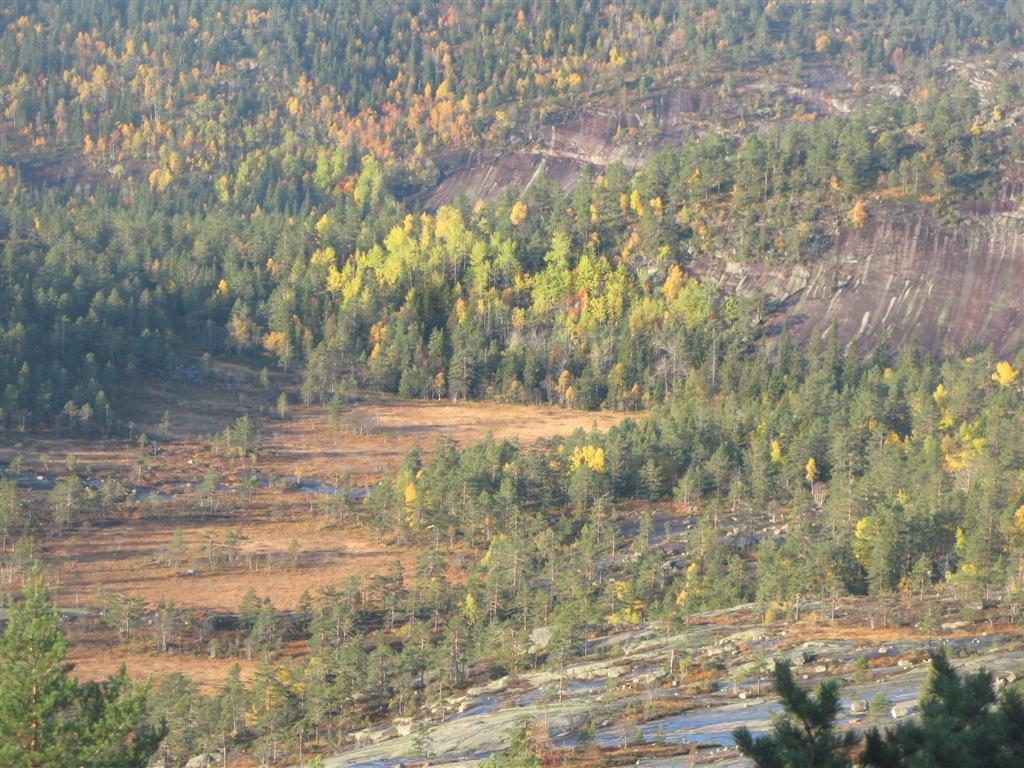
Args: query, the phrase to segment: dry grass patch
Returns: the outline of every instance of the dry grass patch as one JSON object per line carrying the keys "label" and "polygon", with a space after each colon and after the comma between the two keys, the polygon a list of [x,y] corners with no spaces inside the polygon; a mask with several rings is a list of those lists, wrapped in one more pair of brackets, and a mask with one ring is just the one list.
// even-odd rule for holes
{"label": "dry grass patch", "polygon": [[[322,529],[311,519],[277,521],[263,517],[224,517],[212,520],[165,517],[130,520],[120,525],[88,530],[47,542],[43,552],[51,573],[59,575],[58,598],[64,604],[97,605],[103,589],[141,595],[151,607],[163,599],[172,599],[177,607],[222,612],[236,612],[244,595],[251,588],[283,610],[294,609],[304,591],[314,594],[321,587],[336,584],[351,576],[366,577],[385,572],[393,561],[400,560],[408,571],[415,562],[415,552],[375,543],[372,536],[359,530]],[[211,567],[206,555],[210,541],[220,542],[235,528],[244,535],[238,562]],[[179,526],[187,553],[177,568],[168,567],[162,560]],[[292,567],[289,547],[296,541],[298,566]],[[193,569],[197,575],[183,575]]]}

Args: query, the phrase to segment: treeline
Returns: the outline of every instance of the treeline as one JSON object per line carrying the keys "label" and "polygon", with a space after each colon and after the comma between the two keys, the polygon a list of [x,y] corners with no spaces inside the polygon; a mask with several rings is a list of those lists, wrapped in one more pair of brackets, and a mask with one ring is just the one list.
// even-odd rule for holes
{"label": "treeline", "polygon": [[[998,191],[1024,153],[1013,115],[1021,102],[1020,83],[1004,77],[984,95],[940,66],[953,54],[992,53],[1019,40],[1020,12],[1014,3],[635,3],[628,9],[591,3],[458,6],[429,3],[41,3],[20,1],[3,8],[3,45],[16,53],[0,62],[5,129],[0,176],[0,424],[22,426],[47,423],[104,433],[116,427],[118,389],[141,372],[166,373],[200,352],[264,355],[307,371],[304,399],[325,401],[360,384],[413,396],[560,402],[571,407],[633,409],[655,405],[719,344],[718,336],[738,320],[754,329],[770,307],[742,306],[685,277],[687,261],[702,255],[799,262],[821,251],[841,226],[859,226],[892,207],[923,204],[955,217],[957,201]],[[725,100],[744,99],[729,78],[755,65],[841,64],[859,71],[900,72],[915,86],[910,95],[861,99],[853,114],[805,122],[782,101],[739,108],[781,122],[767,131],[715,132],[655,157],[636,175],[617,165],[587,173],[567,195],[539,177],[519,199],[510,192],[487,204],[458,200],[436,212],[416,211],[401,199],[437,179],[431,156],[436,149],[509,141],[534,129],[522,124],[557,107],[559,92],[619,92],[631,99],[677,61],[701,83],[714,83]]]}
{"label": "treeline", "polygon": [[[488,552],[473,598],[497,617],[517,595],[495,587],[493,568],[507,569],[513,551],[519,568],[532,557],[560,575],[551,590],[596,600],[594,616],[614,614],[631,603],[600,576],[617,544],[607,516],[621,501],[670,499],[700,516],[687,572],[667,579],[661,563],[638,560],[628,567],[627,592],[641,607],[639,617],[671,597],[670,611],[726,607],[752,598],[783,605],[801,597],[920,590],[937,581],[951,581],[974,594],[1020,589],[1024,554],[1024,500],[1015,481],[1024,454],[1014,426],[1022,414],[1020,381],[1014,365],[985,355],[940,363],[906,349],[894,360],[882,344],[866,364],[833,341],[800,352],[784,341],[778,362],[739,337],[725,340],[718,364],[706,359],[670,401],[640,423],[629,420],[605,433],[579,434],[526,449],[489,441],[461,450],[443,444],[427,461],[411,453],[393,480],[383,482],[368,498],[365,513],[370,524],[400,541],[436,535]],[[643,550],[652,532],[648,527],[636,546]],[[544,600],[534,593],[533,610],[544,610]],[[570,547],[560,556],[556,544]]]}

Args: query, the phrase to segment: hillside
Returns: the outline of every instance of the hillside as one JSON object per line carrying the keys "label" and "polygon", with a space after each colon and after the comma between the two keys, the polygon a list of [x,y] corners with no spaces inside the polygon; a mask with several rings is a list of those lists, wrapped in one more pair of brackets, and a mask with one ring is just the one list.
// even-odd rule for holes
{"label": "hillside", "polygon": [[0,764],[166,768],[484,764],[485,768],[654,765],[1016,768],[1024,759],[1021,632],[1024,572],[1024,6],[1010,0],[587,0],[506,2],[269,0],[14,0],[0,7],[0,630]]}

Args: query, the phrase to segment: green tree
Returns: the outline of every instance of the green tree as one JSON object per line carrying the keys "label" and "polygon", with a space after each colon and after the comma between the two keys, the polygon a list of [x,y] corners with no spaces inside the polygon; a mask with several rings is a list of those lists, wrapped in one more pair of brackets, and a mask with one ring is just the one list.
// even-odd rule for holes
{"label": "green tree", "polygon": [[509,747],[503,752],[493,754],[485,761],[480,764],[481,768],[540,768],[541,762],[529,738],[528,727],[526,723],[521,723],[512,732]]}
{"label": "green tree", "polygon": [[926,766],[938,768],[1009,768],[1024,765],[1024,699],[1018,691],[1007,688],[998,703],[991,674],[985,670],[959,675],[944,653],[933,654],[921,699],[921,716],[880,732],[876,727],[867,732],[861,764],[873,768],[896,768]]}
{"label": "green tree", "polygon": [[58,532],[62,532],[68,527],[75,523],[82,510],[83,502],[83,497],[80,480],[72,476],[61,479],[49,493],[48,498],[53,510],[53,522]]}
{"label": "green tree", "polygon": [[756,768],[845,768],[851,765],[849,753],[859,741],[859,735],[853,732],[838,734],[834,728],[840,711],[839,684],[832,680],[822,682],[813,696],[796,684],[789,664],[777,662],[773,674],[775,690],[781,696],[785,713],[776,719],[769,734],[755,738],[746,727],[737,728],[733,733],[738,747],[743,755],[753,760]]}
{"label": "green tree", "polygon": [[152,726],[144,724],[149,688],[128,682],[124,668],[108,680],[80,685],[70,675],[73,666],[65,661],[67,641],[59,626],[58,614],[37,567],[25,586],[23,602],[10,605],[8,622],[0,647],[0,764],[14,768],[68,768],[87,765],[99,768],[144,768],[165,734],[164,725]]}

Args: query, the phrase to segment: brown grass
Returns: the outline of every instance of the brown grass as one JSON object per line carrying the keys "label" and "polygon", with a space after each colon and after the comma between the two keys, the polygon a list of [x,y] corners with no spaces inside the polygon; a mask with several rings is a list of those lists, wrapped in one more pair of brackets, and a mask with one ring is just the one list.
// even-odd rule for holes
{"label": "brown grass", "polygon": [[406,401],[395,399],[382,399],[376,402],[355,405],[345,413],[345,422],[368,426],[370,434],[363,434],[349,427],[333,428],[321,407],[294,407],[290,419],[268,423],[269,436],[265,442],[263,464],[276,474],[330,477],[348,473],[361,480],[374,478],[388,467],[396,465],[409,450],[418,446],[429,453],[440,438],[450,438],[463,447],[489,435],[526,446],[539,439],[568,434],[578,429],[607,429],[621,421],[625,413],[571,411],[554,407],[513,405],[488,402]]}
{"label": "brown grass", "polygon": [[212,659],[206,656],[132,652],[117,648],[111,648],[96,644],[77,643],[71,646],[68,658],[75,666],[72,674],[81,681],[100,680],[112,676],[124,664],[130,678],[142,681],[152,678],[159,679],[173,673],[181,673],[193,679],[201,690],[209,692],[221,687],[232,664],[239,663],[242,680],[251,681],[258,663],[241,658],[225,659]]}
{"label": "brown grass", "polygon": [[[217,362],[211,379],[199,385],[171,379],[150,382],[118,405],[125,416],[117,437],[85,438],[58,431],[4,434],[0,444],[0,462],[19,455],[26,469],[47,475],[66,476],[65,457],[74,454],[79,476],[111,477],[129,485],[142,485],[173,493],[173,498],[157,505],[130,502],[119,510],[113,524],[76,530],[42,541],[43,558],[60,604],[98,608],[104,590],[140,595],[150,608],[169,598],[178,608],[202,613],[235,612],[250,587],[282,610],[294,609],[303,593],[338,584],[350,576],[367,577],[384,572],[398,559],[408,571],[418,551],[379,543],[363,528],[323,529],[311,513],[312,496],[260,488],[248,503],[235,488],[244,469],[272,476],[298,476],[331,482],[348,473],[359,483],[371,483],[416,445],[429,453],[443,436],[464,446],[489,434],[524,445],[578,429],[606,429],[624,418],[624,414],[570,411],[558,408],[464,402],[409,401],[383,396],[347,408],[344,427],[332,426],[323,407],[291,405],[286,419],[276,418],[272,404],[281,390],[296,391],[296,377],[275,373],[268,391],[261,389],[257,370]],[[110,675],[124,661],[132,677],[162,676],[172,671],[186,672],[204,687],[218,685],[235,659],[146,653],[144,641],[128,649],[90,631],[72,632],[71,658],[82,680]],[[263,444],[254,464],[230,459],[210,449],[211,438],[246,412],[262,418]],[[220,541],[236,527],[246,537],[239,562],[211,567],[205,556],[209,540]],[[198,497],[182,484],[198,485],[211,472],[229,487],[219,492],[221,507],[217,516],[198,515]],[[162,558],[179,526],[188,552],[177,568],[167,567]],[[138,435],[143,432],[158,440],[140,480],[137,475]],[[45,490],[25,492],[27,503],[41,509],[47,505]],[[165,410],[170,413],[170,432],[165,440],[157,428]],[[299,550],[299,566],[292,569],[288,552],[293,539]]]}
{"label": "brown grass", "polygon": [[[221,612],[236,612],[244,595],[251,587],[261,598],[268,596],[279,610],[294,610],[304,590],[314,594],[321,587],[338,584],[351,575],[364,577],[384,572],[395,559],[410,567],[416,552],[375,544],[371,536],[359,530],[321,529],[309,518],[281,521],[258,517],[246,517],[191,521],[177,517],[131,520],[122,525],[82,532],[48,543],[44,550],[50,573],[59,578],[56,594],[63,603],[97,606],[103,589],[141,595],[151,608],[164,599],[172,599],[177,607]],[[205,556],[208,540],[220,541],[236,527],[249,539],[242,544],[242,560],[232,565],[220,564],[212,570]],[[189,555],[174,570],[159,561],[180,525]],[[287,552],[293,539],[299,546],[299,567],[292,569]],[[199,575],[182,575],[193,567]]]}

